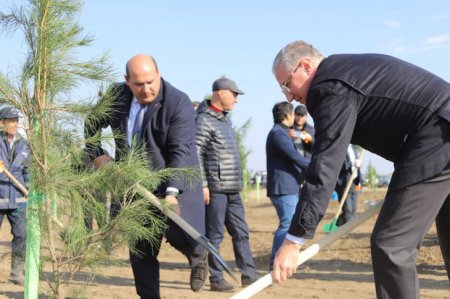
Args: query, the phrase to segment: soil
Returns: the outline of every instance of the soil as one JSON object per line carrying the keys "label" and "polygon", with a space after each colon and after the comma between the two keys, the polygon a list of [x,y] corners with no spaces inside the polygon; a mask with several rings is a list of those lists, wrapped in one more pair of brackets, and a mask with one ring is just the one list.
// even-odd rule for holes
{"label": "soil", "polygon": [[[282,284],[273,285],[256,295],[255,298],[315,298],[340,298],[376,298],[371,263],[369,239],[375,220],[374,216],[347,235],[322,250],[315,256],[302,265],[294,278]],[[133,276],[128,260],[128,252],[125,247],[113,253],[118,263],[114,265],[99,266],[97,274],[92,282],[87,283],[85,278],[89,276],[87,271],[77,276],[72,286],[71,298],[138,298],[135,292]],[[247,221],[250,228],[250,242],[259,275],[263,277],[268,271],[269,254],[272,244],[273,233],[278,223],[274,208],[265,196],[265,190],[261,189],[259,202],[255,191],[250,192],[248,199],[245,203]],[[235,293],[211,292],[207,281],[202,291],[195,293],[190,290],[189,283],[190,270],[184,257],[177,251],[165,243],[160,253],[161,271],[161,298],[228,298],[243,289],[235,283]],[[417,267],[421,289],[421,298],[439,299],[450,298],[450,286],[438,242],[434,225],[424,240],[417,262]],[[7,283],[10,267],[10,229],[8,221],[4,221],[0,234],[0,298],[23,298],[23,287]],[[375,192],[368,191],[360,193],[358,213],[363,212],[372,203],[383,198],[387,189],[379,189]],[[332,201],[316,233],[315,241],[327,235],[323,231],[323,225],[331,222],[338,206],[337,202]],[[221,254],[237,272],[230,238],[228,234],[222,244]],[[46,268],[41,275],[40,297],[48,297],[49,293],[45,278],[51,270]]]}

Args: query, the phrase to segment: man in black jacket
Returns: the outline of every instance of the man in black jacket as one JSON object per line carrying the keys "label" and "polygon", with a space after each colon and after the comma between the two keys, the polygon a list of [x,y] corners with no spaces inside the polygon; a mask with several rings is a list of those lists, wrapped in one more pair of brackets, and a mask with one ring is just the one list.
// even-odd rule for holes
{"label": "man in black jacket", "polygon": [[450,279],[450,84],[438,77],[418,67],[390,56],[373,54],[333,55],[325,58],[312,46],[302,41],[296,41],[283,48],[275,58],[272,69],[279,84],[289,101],[295,100],[305,104],[313,118],[316,131],[311,163],[307,169],[304,188],[287,236],[275,259],[273,277],[275,281],[283,281],[292,275],[296,268],[298,253],[305,239],[311,239],[318,224],[323,216],[345,156],[349,143],[359,145],[393,162],[395,167],[385,200],[371,238],[371,247],[377,298],[420,298],[415,262],[421,242],[435,219],[441,249]]}
{"label": "man in black jacket", "polygon": [[[238,143],[229,115],[237,100],[238,95],[244,93],[237,87],[235,82],[227,78],[220,78],[213,83],[213,94],[211,100],[204,100],[197,109],[196,124],[196,144],[200,162],[203,184],[204,201],[206,205],[206,236],[218,250],[224,236],[224,225],[232,237],[233,247],[237,265],[242,273],[241,281],[243,286],[249,285],[256,280],[255,264],[252,257],[249,242],[249,230],[245,218],[243,203],[239,193],[242,189],[242,173]],[[222,267],[214,257],[209,255],[211,291],[231,291],[234,287],[223,278]]]}
{"label": "man in black jacket", "polygon": [[[100,133],[102,128],[110,126],[114,134],[116,149],[116,159],[120,159],[121,154],[128,150],[134,141],[139,141],[145,143],[145,149],[149,157],[149,168],[156,170],[168,167],[177,168],[198,167],[198,159],[194,142],[195,124],[195,113],[190,100],[187,95],[174,87],[162,78],[157,65],[153,57],[141,54],[133,57],[127,62],[125,78],[126,82],[117,84],[113,87],[116,95],[112,114],[93,125],[85,125],[85,134],[88,138]],[[181,217],[202,234],[204,233],[204,208],[200,184],[190,186],[184,180],[174,179],[161,184],[154,193],[160,196],[164,196],[167,203],[178,207]],[[136,249],[141,253],[130,252],[130,258],[135,280],[137,293],[142,298],[160,298],[159,285],[159,263],[157,259],[163,235],[157,241],[139,240],[136,245]],[[192,291],[198,291],[202,288],[207,275],[207,254],[206,250],[185,233],[173,222],[168,219],[168,229],[165,234],[168,242],[187,257],[192,268],[191,273],[190,283]],[[104,151],[99,143],[85,145],[96,167],[100,167],[112,159]]]}

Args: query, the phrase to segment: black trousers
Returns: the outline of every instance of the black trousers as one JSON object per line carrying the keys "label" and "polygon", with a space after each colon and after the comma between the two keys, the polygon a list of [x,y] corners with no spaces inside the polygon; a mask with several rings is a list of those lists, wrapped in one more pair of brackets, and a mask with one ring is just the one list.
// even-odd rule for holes
{"label": "black trousers", "polygon": [[[157,258],[160,250],[163,235],[161,234],[155,242],[151,243],[145,240],[141,240],[136,244],[136,248],[140,254],[137,254],[130,252],[130,259],[135,281],[135,285],[137,293],[142,299],[147,299],[160,298],[160,292],[159,287],[160,283],[159,262]],[[168,219],[168,228],[165,233],[165,237],[170,244],[187,257],[191,268],[197,266],[200,262],[206,258],[207,252],[203,247],[196,242],[188,235],[176,224],[172,221]]]}
{"label": "black trousers", "polygon": [[377,298],[406,299],[420,298],[419,285],[415,264],[421,243],[434,221],[436,222],[437,232],[441,250],[450,281],[450,170],[446,170],[438,176],[399,190],[388,190],[385,201],[375,225],[371,240],[372,259],[376,288]]}

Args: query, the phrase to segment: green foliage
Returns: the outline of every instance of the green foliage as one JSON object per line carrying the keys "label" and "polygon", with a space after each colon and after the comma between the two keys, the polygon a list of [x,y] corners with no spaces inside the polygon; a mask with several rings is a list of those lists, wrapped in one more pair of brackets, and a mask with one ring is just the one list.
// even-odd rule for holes
{"label": "green foliage", "polygon": [[242,192],[244,200],[247,200],[249,188],[250,177],[250,173],[248,170],[248,158],[251,153],[251,150],[246,150],[244,142],[246,137],[249,129],[251,126],[251,119],[248,119],[243,125],[236,129],[236,133],[237,137],[239,152],[241,160],[241,167],[243,175],[243,188]]}
{"label": "green foliage", "polygon": [[377,173],[375,167],[372,166],[371,162],[369,162],[369,164],[367,168],[367,176],[370,188],[374,192],[376,188]]}
{"label": "green foliage", "polygon": [[[98,103],[96,98],[83,100],[73,99],[71,93],[81,83],[92,83],[102,90],[103,82],[109,82],[113,74],[106,53],[92,60],[82,61],[78,59],[79,49],[89,46],[93,40],[90,36],[82,34],[83,30],[77,23],[76,17],[82,5],[82,1],[70,0],[30,0],[23,6],[13,8],[10,13],[0,12],[0,25],[4,32],[21,30],[25,38],[27,54],[17,78],[11,78],[0,72],[0,104],[10,104],[21,110],[24,118],[25,129],[31,152],[31,187],[35,193],[44,195],[39,208],[39,214],[43,243],[47,249],[41,263],[51,263],[53,271],[49,284],[56,297],[63,296],[74,275],[84,267],[92,268],[109,257],[110,250],[127,243],[133,252],[135,241],[142,239],[152,240],[166,228],[161,214],[145,199],[136,194],[133,186],[138,183],[153,191],[162,181],[179,176],[191,182],[198,179],[198,171],[190,169],[183,170],[167,169],[156,172],[148,171],[149,162],[142,149],[134,148],[119,162],[111,163],[98,170],[93,169],[83,151],[84,142],[79,129],[83,119],[90,115],[86,120],[88,125],[104,121],[115,107],[111,105],[114,92],[111,88],[101,94],[105,100]],[[111,141],[111,136],[95,136],[91,141],[106,142]],[[116,217],[110,218],[108,201],[118,209]]]}

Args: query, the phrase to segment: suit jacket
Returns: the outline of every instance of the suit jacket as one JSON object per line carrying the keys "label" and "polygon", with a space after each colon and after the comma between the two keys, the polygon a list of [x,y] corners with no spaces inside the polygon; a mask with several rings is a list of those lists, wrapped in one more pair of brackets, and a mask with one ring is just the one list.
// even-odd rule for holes
{"label": "suit jacket", "polygon": [[[145,143],[145,148],[149,158],[149,169],[157,170],[169,167],[174,168],[199,167],[198,157],[196,151],[194,134],[195,126],[195,113],[190,100],[188,96],[161,78],[161,88],[157,97],[148,107],[143,120],[142,139]],[[128,149],[127,136],[129,113],[133,96],[131,89],[124,82],[113,85],[115,97],[112,115],[98,122],[93,126],[85,126],[85,137],[90,137],[101,131],[101,129],[110,126],[114,135],[116,150],[116,160],[120,158]],[[202,233],[204,229],[204,217],[200,216],[204,211],[203,196],[200,183],[189,187],[184,180],[173,179],[163,183],[157,189],[155,193],[160,196],[164,195],[166,187],[174,187],[180,190],[179,199],[182,217]],[[94,158],[104,153],[99,143],[86,145],[89,155]]]}
{"label": "suit jacket", "polygon": [[435,75],[411,64],[389,56],[373,54],[360,54],[358,55],[332,55],[321,62],[307,94],[307,108],[314,120],[315,130],[315,139],[311,163],[306,173],[306,181],[301,194],[302,201],[297,208],[289,230],[290,234],[312,239],[315,230],[326,209],[340,169],[344,160],[349,143],[358,145],[393,162],[395,168],[389,188],[398,189],[417,183],[440,173],[450,165],[450,84]]}
{"label": "suit jacket", "polygon": [[288,128],[276,123],[269,133],[267,138],[266,145],[267,180],[267,196],[273,196],[299,194],[300,186],[302,179],[302,171],[303,173],[310,162],[298,152],[294,142],[287,132]]}

